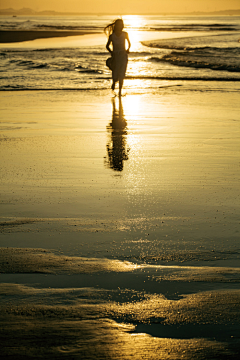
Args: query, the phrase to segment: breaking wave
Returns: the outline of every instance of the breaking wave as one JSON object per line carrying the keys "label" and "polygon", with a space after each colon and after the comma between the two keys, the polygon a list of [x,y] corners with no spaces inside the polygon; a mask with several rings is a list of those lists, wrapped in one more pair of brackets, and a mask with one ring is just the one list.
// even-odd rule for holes
{"label": "breaking wave", "polygon": [[[236,35],[225,34],[225,35],[204,36],[180,38],[168,40],[163,40],[143,42],[143,45],[151,48],[162,49],[162,53],[156,54],[147,60],[151,62],[163,62],[180,67],[188,67],[198,69],[208,69],[222,71],[234,72],[239,73],[240,69],[239,59],[240,55],[240,47]],[[169,50],[167,54],[165,50]]]}
{"label": "breaking wave", "polygon": [[157,57],[152,57],[148,59],[148,61],[153,62],[166,62],[176,66],[178,66],[196,68],[216,70],[232,72],[240,72],[240,66],[236,65],[227,64],[221,63],[211,63],[208,61],[201,61],[201,59],[195,61],[190,59],[184,59],[183,57],[174,54],[167,55],[163,55],[161,58]]}

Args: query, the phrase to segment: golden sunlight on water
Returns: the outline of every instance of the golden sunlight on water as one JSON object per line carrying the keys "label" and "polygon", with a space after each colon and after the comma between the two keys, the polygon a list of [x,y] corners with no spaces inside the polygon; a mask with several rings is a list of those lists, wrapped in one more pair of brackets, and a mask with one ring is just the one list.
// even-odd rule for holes
{"label": "golden sunlight on water", "polygon": [[139,118],[141,111],[141,97],[137,96],[138,95],[133,95],[133,96],[125,98],[123,104],[123,109],[126,116],[129,121],[132,120],[134,121],[135,120]]}
{"label": "golden sunlight on water", "polygon": [[142,39],[141,32],[140,34],[139,29],[141,29],[144,24],[144,20],[141,16],[133,15],[127,15],[123,17],[124,23],[130,38],[131,44],[131,51],[136,51],[139,47],[140,44],[139,44]]}
{"label": "golden sunlight on water", "polygon": [[112,101],[112,117],[111,121],[107,127],[108,132],[107,151],[107,157],[105,162],[106,166],[118,171],[123,171],[125,161],[129,159],[129,155],[131,151],[132,164],[138,161],[141,151],[141,136],[139,133],[138,128],[140,124],[141,114],[141,97],[132,95],[134,96],[123,98],[125,100],[113,98]]}
{"label": "golden sunlight on water", "polygon": [[128,31],[128,32],[131,43],[131,51],[137,51],[139,47],[139,44],[142,39],[141,38],[141,34],[136,30],[132,30]]}
{"label": "golden sunlight on water", "polygon": [[[141,102],[141,97],[136,95],[132,95],[123,99],[123,110],[127,124],[127,130],[126,139],[127,145],[129,149],[128,161],[126,165],[126,172],[125,176],[126,182],[126,189],[129,194],[136,194],[139,190],[143,188],[145,181],[145,174],[143,161],[144,141],[144,136],[141,130],[145,128],[145,118],[141,115],[145,113],[143,102]],[[140,173],[140,168],[141,170],[141,176]]]}
{"label": "golden sunlight on water", "polygon": [[143,18],[143,17],[136,15],[124,15],[123,18],[125,26],[128,30],[138,30],[142,27],[144,26],[145,22]]}

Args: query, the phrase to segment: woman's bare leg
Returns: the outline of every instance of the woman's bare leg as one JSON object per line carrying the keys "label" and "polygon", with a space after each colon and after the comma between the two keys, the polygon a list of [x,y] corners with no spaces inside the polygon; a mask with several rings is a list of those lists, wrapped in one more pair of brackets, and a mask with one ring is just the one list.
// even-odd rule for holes
{"label": "woman's bare leg", "polygon": [[111,89],[114,90],[115,90],[115,81],[113,81],[112,84]]}
{"label": "woman's bare leg", "polygon": [[122,94],[123,80],[120,80],[119,83],[119,98]]}

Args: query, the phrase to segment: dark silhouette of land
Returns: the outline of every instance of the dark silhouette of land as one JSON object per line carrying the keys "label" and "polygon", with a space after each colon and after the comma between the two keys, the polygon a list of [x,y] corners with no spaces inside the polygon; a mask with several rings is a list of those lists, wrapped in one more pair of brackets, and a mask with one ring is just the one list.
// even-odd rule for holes
{"label": "dark silhouette of land", "polygon": [[[47,16],[52,15],[50,16],[59,15],[92,15],[96,13],[76,12],[58,12],[53,10],[37,11],[34,10],[29,8],[24,8],[16,10],[17,9],[10,8],[6,8],[8,9],[0,9],[0,15],[17,16],[25,15],[36,16]],[[195,16],[204,15],[209,15],[224,16],[228,15],[232,16],[236,16],[240,15],[240,9],[235,9],[231,10],[225,10],[209,12],[191,12],[175,13],[169,12],[171,13],[163,13],[158,15],[197,15]],[[142,13],[136,12],[136,15],[156,15],[156,13]],[[100,13],[102,14],[97,13],[97,15],[108,15],[105,13]],[[110,16],[113,13],[109,13]]]}
{"label": "dark silhouette of land", "polygon": [[29,41],[46,38],[66,37],[71,36],[78,36],[90,34],[95,34],[98,32],[82,31],[63,31],[53,30],[49,31],[37,30],[38,31],[30,30],[1,30],[0,33],[0,43],[11,43]]}

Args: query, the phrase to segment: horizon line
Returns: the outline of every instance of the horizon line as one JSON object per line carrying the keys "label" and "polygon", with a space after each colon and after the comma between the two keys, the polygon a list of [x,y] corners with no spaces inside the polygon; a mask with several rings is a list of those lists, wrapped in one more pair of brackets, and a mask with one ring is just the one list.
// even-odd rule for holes
{"label": "horizon line", "polygon": [[[5,8],[1,9],[0,7],[0,13],[4,12],[8,12],[10,16],[14,12],[21,12],[23,13],[17,15],[47,15],[48,12],[52,15],[56,14],[57,15],[95,15],[99,16],[106,15],[115,15],[116,17],[116,13],[112,12],[77,12],[71,11],[66,12],[51,10],[45,10],[37,11],[30,8],[23,8],[19,9],[9,8]],[[202,15],[209,15],[216,14],[233,13],[238,12],[240,16],[240,8],[238,9],[233,9],[219,10],[204,12],[206,11],[199,11],[181,12],[175,13],[177,12],[149,12],[129,13],[125,12],[120,14],[123,15],[161,15],[165,16],[166,15],[195,15],[193,14]],[[26,11],[32,12],[32,14],[24,14],[24,11],[28,12]],[[6,14],[1,14],[4,15]]]}

